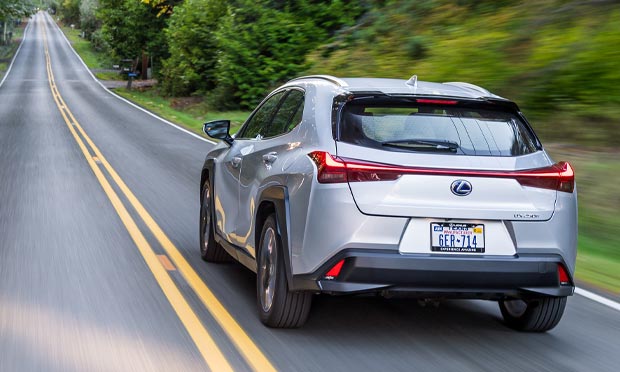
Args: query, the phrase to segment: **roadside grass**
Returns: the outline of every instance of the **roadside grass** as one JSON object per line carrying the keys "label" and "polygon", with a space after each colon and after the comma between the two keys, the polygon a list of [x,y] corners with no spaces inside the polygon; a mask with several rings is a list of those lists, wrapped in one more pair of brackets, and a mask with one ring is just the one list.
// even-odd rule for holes
{"label": "roadside grass", "polygon": [[243,111],[238,111],[218,112],[209,110],[203,102],[197,102],[182,106],[184,109],[178,109],[174,107],[179,99],[163,97],[157,93],[157,89],[151,88],[142,90],[136,89],[128,90],[125,88],[118,88],[113,90],[118,94],[172,122],[179,124],[197,133],[204,135],[202,131],[202,126],[204,122],[212,120],[225,119],[231,120],[231,134],[235,134],[250,113]]}
{"label": "roadside grass", "polygon": [[0,46],[0,79],[1,81],[10,64],[10,62],[15,54],[21,42],[26,24],[24,21],[20,26],[15,28],[13,31],[13,38],[11,43],[7,45]]}
{"label": "roadside grass", "polygon": [[[85,63],[91,70],[106,69],[112,69],[113,61],[108,55],[97,51],[92,47],[91,42],[81,37],[81,31],[78,29],[73,29],[67,26],[61,26],[62,31],[67,37],[76,51]],[[119,80],[123,77],[117,72],[95,72],[95,76],[99,79],[104,80]]]}
{"label": "roadside grass", "polygon": [[565,160],[570,162],[575,169],[579,208],[579,233],[576,277],[580,280],[603,288],[616,295],[620,295],[620,212],[620,197],[618,186],[620,182],[620,149],[603,149],[595,150],[574,146],[546,145],[547,150],[556,161]]}
{"label": "roadside grass", "polygon": [[[620,295],[620,212],[620,194],[617,185],[620,185],[620,149],[595,149],[582,146],[571,146],[553,144],[545,146],[556,161],[563,160],[571,162],[575,169],[579,196],[579,242],[576,277],[580,280],[611,292],[616,295]],[[122,87],[114,91],[124,97],[172,122],[179,124],[201,135],[202,123],[209,120],[224,119],[231,119],[231,134],[236,132],[250,113],[242,111],[218,112],[209,110],[205,104],[198,99],[168,98],[162,97],[156,88],[127,90]],[[108,57],[92,49],[89,42],[79,37],[80,31],[63,26],[63,30],[89,68],[94,69],[108,69],[112,64]],[[97,78],[104,80],[119,80],[119,75],[115,73],[98,73]]]}

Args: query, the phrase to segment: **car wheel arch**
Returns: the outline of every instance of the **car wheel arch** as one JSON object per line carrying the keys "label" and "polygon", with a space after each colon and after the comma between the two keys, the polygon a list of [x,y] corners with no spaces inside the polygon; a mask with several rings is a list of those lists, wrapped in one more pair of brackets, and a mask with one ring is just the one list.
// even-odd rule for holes
{"label": "car wheel arch", "polygon": [[256,209],[255,220],[255,246],[257,249],[259,245],[260,235],[258,232],[262,231],[263,225],[269,215],[274,214],[279,235],[281,238],[281,246],[283,251],[284,263],[287,281],[290,287],[292,287],[292,272],[290,254],[290,236],[289,232],[290,222],[290,213],[288,193],[286,186],[274,185],[263,189],[257,199],[258,208]]}
{"label": "car wheel arch", "polygon": [[207,159],[204,164],[201,173],[201,178],[199,188],[200,186],[200,201],[202,204],[202,189],[206,180],[209,180],[212,191],[213,189],[213,179],[215,163],[213,159]]}

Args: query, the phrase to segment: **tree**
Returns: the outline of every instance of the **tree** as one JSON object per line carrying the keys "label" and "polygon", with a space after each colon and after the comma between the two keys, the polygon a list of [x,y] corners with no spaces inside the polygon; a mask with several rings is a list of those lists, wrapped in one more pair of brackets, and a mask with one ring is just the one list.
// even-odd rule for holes
{"label": "tree", "polygon": [[[307,68],[305,61],[306,55],[318,45],[325,42],[333,32],[344,25],[351,24],[363,9],[353,1],[339,0],[326,1],[306,0],[273,1],[261,0],[234,0],[228,7],[226,15],[220,20],[220,26],[216,34],[220,53],[215,73],[218,85],[215,93],[224,100],[230,101],[230,93],[242,108],[251,108],[272,88],[284,81],[296,76]],[[219,107],[229,103],[224,101],[216,102]]]}
{"label": "tree", "polygon": [[0,0],[0,43],[4,44],[10,42],[10,35],[12,28],[12,20],[17,20],[30,15],[34,12],[34,7],[31,0]]}
{"label": "tree", "polygon": [[81,0],[65,0],[60,3],[60,15],[63,21],[68,24],[79,24],[80,18],[80,4]]}
{"label": "tree", "polygon": [[86,38],[90,39],[92,33],[93,33],[100,27],[100,23],[96,16],[96,12],[99,6],[99,0],[81,0],[79,8],[80,28],[84,33]]}
{"label": "tree", "polygon": [[156,61],[168,57],[168,50],[164,30],[169,16],[165,14],[158,16],[159,10],[137,0],[99,0],[100,6],[96,14],[102,25],[101,31],[105,40],[116,57],[120,59],[137,59],[145,52]]}
{"label": "tree", "polygon": [[181,5],[176,7],[174,12],[170,18],[169,25],[166,31],[166,38],[169,46],[170,58],[163,62],[163,82],[162,86],[165,92],[172,95],[187,95],[197,92],[206,92],[213,89],[216,83],[214,73],[218,57],[218,45],[214,35],[218,29],[219,19],[226,13],[226,8],[221,0],[187,0]]}

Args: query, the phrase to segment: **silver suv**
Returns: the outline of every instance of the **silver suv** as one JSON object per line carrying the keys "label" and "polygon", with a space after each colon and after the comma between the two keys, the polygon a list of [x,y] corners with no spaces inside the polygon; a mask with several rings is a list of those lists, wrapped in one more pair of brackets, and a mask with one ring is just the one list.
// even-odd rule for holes
{"label": "silver suv", "polygon": [[208,153],[202,172],[200,230],[202,259],[213,262],[233,258],[257,273],[258,312],[262,323],[272,327],[299,327],[306,321],[314,294],[404,294],[430,300],[458,298],[497,300],[508,327],[525,331],[546,331],[559,324],[568,296],[574,293],[573,275],[575,270],[577,225],[577,199],[573,171],[569,163],[552,161],[515,103],[468,83],[431,83],[408,79],[341,79],[329,76],[307,76],[290,81],[267,95],[234,137],[229,134],[229,120],[207,122],[203,132],[222,141]]}

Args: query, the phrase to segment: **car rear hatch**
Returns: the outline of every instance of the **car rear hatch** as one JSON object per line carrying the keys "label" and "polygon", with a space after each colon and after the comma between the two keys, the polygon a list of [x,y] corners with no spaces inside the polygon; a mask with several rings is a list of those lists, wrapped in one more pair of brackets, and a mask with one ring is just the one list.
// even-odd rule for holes
{"label": "car rear hatch", "polygon": [[544,151],[531,129],[519,114],[509,106],[483,102],[451,100],[382,97],[378,99],[353,100],[345,105],[341,112],[338,124],[337,154],[324,154],[326,166],[322,168],[324,179],[330,182],[330,171],[344,173],[354,199],[361,212],[371,215],[451,219],[512,220],[542,221],[550,219],[553,214],[558,190],[573,192],[572,170],[567,163],[553,164]]}

